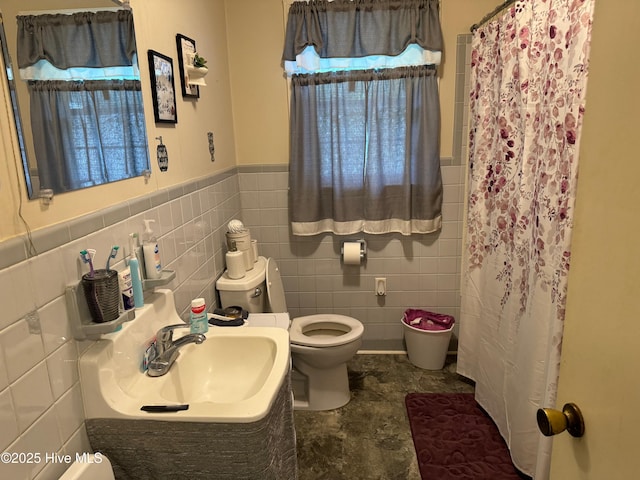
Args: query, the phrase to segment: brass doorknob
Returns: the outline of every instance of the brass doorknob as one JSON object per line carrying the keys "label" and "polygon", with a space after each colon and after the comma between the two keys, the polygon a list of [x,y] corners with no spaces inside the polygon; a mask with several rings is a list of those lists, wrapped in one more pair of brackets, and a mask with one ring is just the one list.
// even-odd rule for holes
{"label": "brass doorknob", "polygon": [[545,436],[553,436],[567,430],[569,434],[575,437],[580,437],[584,435],[585,427],[583,417],[579,408],[574,403],[566,403],[561,411],[549,408],[542,408],[537,410],[537,423],[540,430]]}

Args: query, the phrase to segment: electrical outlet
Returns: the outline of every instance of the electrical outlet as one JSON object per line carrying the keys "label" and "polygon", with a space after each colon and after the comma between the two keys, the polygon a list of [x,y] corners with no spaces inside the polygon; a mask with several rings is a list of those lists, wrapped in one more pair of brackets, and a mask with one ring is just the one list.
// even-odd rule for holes
{"label": "electrical outlet", "polygon": [[375,280],[375,294],[378,296],[385,296],[387,291],[386,277],[376,277]]}

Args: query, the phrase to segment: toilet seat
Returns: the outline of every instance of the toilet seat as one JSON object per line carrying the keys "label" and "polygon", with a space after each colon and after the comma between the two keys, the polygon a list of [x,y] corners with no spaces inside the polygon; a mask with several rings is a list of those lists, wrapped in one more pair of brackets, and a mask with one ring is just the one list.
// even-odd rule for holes
{"label": "toilet seat", "polygon": [[[364,329],[363,325],[357,320],[351,317],[335,314],[315,314],[292,319],[290,329],[289,327],[290,342],[295,345],[314,347],[320,348],[343,345],[354,341],[362,336]],[[269,257],[266,267],[266,285],[269,308],[271,312],[287,312],[287,308],[282,281],[277,263]]]}
{"label": "toilet seat", "polygon": [[267,293],[268,305],[270,312],[278,313],[287,312],[287,308],[286,303],[283,284],[277,263],[274,259],[268,258],[266,262],[266,272],[265,276]]}
{"label": "toilet seat", "polygon": [[325,347],[340,346],[354,341],[362,336],[364,329],[362,324],[357,320],[351,317],[335,314],[316,314],[292,319],[289,331],[291,344],[320,348]]}

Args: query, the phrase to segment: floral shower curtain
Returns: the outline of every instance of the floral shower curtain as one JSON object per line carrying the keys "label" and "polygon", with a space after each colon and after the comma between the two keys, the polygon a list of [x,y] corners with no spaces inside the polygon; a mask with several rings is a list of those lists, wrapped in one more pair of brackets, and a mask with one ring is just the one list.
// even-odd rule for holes
{"label": "floral shower curtain", "polygon": [[475,31],[472,42],[470,112],[469,195],[463,271],[458,372],[476,381],[476,400],[492,417],[509,446],[515,467],[539,480],[547,477],[551,442],[538,432],[535,412],[541,406],[554,406],[560,357],[578,162],[578,151],[585,99],[591,26],[594,0],[525,0],[516,2],[496,18]]}

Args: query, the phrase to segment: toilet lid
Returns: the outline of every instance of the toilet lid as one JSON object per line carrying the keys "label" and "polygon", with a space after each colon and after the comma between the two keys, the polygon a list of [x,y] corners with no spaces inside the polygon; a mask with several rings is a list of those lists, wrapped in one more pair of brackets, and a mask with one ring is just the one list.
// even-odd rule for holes
{"label": "toilet lid", "polygon": [[287,308],[286,303],[283,284],[277,263],[273,258],[267,259],[266,278],[267,296],[271,312],[278,313],[287,312]]}
{"label": "toilet lid", "polygon": [[[316,314],[292,319],[289,331],[291,344],[314,347],[327,347],[343,345],[359,339],[364,332],[364,328],[361,322],[351,317],[335,314]],[[337,335],[325,335],[321,333],[318,336],[311,333],[307,334],[305,332],[310,330],[318,332],[336,330],[344,333]]]}

